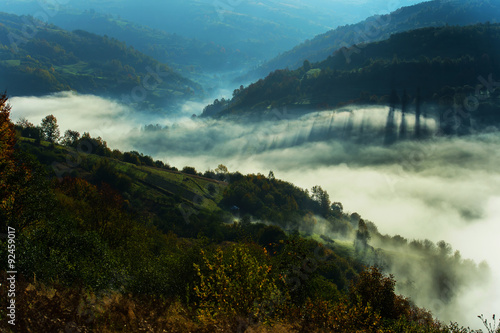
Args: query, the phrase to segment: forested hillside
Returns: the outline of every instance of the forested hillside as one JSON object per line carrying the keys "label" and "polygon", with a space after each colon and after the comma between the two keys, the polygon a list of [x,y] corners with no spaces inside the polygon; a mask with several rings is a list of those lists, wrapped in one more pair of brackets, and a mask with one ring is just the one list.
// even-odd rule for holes
{"label": "forested hillside", "polygon": [[174,102],[193,98],[203,93],[200,86],[176,73],[169,67],[113,38],[99,36],[83,31],[68,32],[57,27],[40,22],[30,17],[23,17],[7,14],[0,14],[0,86],[12,96],[41,95],[68,90],[116,98],[143,106],[171,106]]}
{"label": "forested hillside", "polygon": [[[327,30],[330,26],[333,16],[339,25],[344,22],[345,16],[339,15],[334,4],[327,3],[319,8],[305,1],[296,1],[292,4],[274,0],[262,2],[244,1],[224,1],[188,0],[183,1],[129,0],[114,1],[79,1],[44,3],[43,7],[50,13],[50,22],[57,24],[57,20],[64,19],[65,12],[75,13],[81,10],[93,9],[98,13],[110,14],[121,23],[125,20],[140,25],[200,41],[207,44],[224,47],[228,52],[240,50],[243,57],[258,61],[272,58],[277,54],[294,46],[306,38]],[[6,4],[6,10],[13,13],[34,14],[41,9],[40,2],[28,0],[21,5],[16,2]],[[358,14],[359,20],[366,15]]]}
{"label": "forested hillside", "polygon": [[[348,59],[351,54],[356,54],[364,47],[359,44],[383,40],[388,38],[392,34],[427,27],[437,27],[447,25],[453,26],[457,25],[462,26],[480,23],[497,22],[500,15],[500,6],[498,2],[493,0],[486,0],[482,1],[470,0],[450,1],[435,0],[401,8],[389,14],[372,16],[357,24],[345,25],[317,36],[299,45],[264,64],[250,74],[250,78],[260,78],[277,69],[298,69],[306,59],[312,62],[322,61],[339,49],[344,47],[349,48],[344,52]],[[355,43],[359,46],[351,48]]]}
{"label": "forested hillside", "polygon": [[195,79],[206,73],[246,68],[249,64],[250,60],[254,60],[236,48],[231,48],[211,42],[204,42],[200,40],[187,38],[177,34],[142,26],[126,20],[115,18],[111,15],[107,15],[92,11],[87,11],[76,13],[68,10],[59,12],[53,19],[55,24],[69,30],[79,29],[102,35],[108,35],[133,46],[138,50],[162,62],[166,63],[180,73]]}
{"label": "forested hillside", "polygon": [[496,60],[500,54],[500,25],[491,24],[462,27],[425,28],[392,35],[388,40],[362,45],[358,52],[350,55],[350,61],[346,62],[345,49],[339,50],[322,62],[314,63],[307,61],[297,70],[278,70],[245,88],[236,89],[231,100],[217,101],[205,108],[204,115],[217,115],[240,114],[245,112],[264,113],[274,108],[285,106],[305,112],[328,109],[349,104],[377,104],[401,107],[401,102],[414,109],[416,101],[428,103],[427,114],[438,118],[449,109],[456,106],[464,110],[474,109],[474,120],[483,125],[498,123],[498,85],[497,81],[500,71],[500,63]]}
{"label": "forested hillside", "polygon": [[[453,289],[465,286],[461,278],[473,276],[478,284],[488,271],[451,254],[449,244],[414,241],[410,243],[400,237],[381,236],[373,224],[365,221],[357,214],[345,214],[340,203],[331,203],[328,193],[318,186],[308,191],[274,178],[272,171],[268,176],[231,173],[222,165],[201,175],[191,167],[184,167],[181,172],[165,163],[139,153],[111,150],[103,140],[68,130],[61,139],[55,117],[49,115],[37,126],[24,120],[14,125],[10,119],[10,107],[4,94],[1,98],[0,127],[0,220],[4,229],[9,231],[9,253],[15,253],[15,260],[1,263],[2,274],[16,268],[16,329],[24,331],[58,331],[62,329],[109,331],[154,329],[172,332],[241,332],[259,327],[270,332],[377,331],[469,332],[466,328],[438,323],[428,311],[419,308],[409,299],[395,293],[396,280],[376,267],[364,268],[364,264],[375,263],[380,267],[402,255],[376,249],[370,245],[370,237],[395,247],[408,246],[414,250],[411,257],[436,266],[440,273],[434,287],[439,299],[453,299]],[[315,231],[315,226],[322,219],[329,226],[323,232],[337,236],[333,239]],[[3,307],[0,314],[2,328],[8,333],[7,311]],[[7,238],[1,238],[1,257],[7,257]],[[2,298],[7,298],[7,288],[1,288]]]}

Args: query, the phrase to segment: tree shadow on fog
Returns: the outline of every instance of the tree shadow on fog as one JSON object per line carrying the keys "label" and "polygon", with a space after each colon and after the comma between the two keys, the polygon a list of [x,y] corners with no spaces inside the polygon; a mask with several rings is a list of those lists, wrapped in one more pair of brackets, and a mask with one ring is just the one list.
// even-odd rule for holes
{"label": "tree shadow on fog", "polygon": [[390,145],[396,142],[397,139],[395,119],[395,114],[396,102],[397,104],[399,98],[395,89],[393,89],[391,93],[390,102],[390,106],[387,118],[385,130],[384,144],[386,145]]}
{"label": "tree shadow on fog", "polygon": [[[389,147],[401,141],[427,140],[439,136],[458,136],[472,134],[473,119],[457,106],[444,108],[443,105],[432,105],[422,98],[419,88],[413,95],[407,93],[406,88],[399,93],[393,88],[387,107],[379,105],[373,106],[365,105],[346,107],[341,109],[305,114],[287,115],[286,119],[255,119],[256,133],[256,143],[251,143],[256,153],[272,150],[277,150],[300,146],[311,143],[320,142],[341,144],[347,154],[355,147],[370,146],[384,146]],[[382,112],[387,112],[383,117]]]}

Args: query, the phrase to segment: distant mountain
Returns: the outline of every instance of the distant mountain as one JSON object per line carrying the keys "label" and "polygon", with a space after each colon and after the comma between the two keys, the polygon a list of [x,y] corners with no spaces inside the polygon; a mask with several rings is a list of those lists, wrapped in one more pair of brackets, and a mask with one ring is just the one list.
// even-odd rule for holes
{"label": "distant mountain", "polygon": [[[253,68],[263,61],[272,58],[311,37],[338,26],[357,22],[375,13],[387,12],[396,8],[382,0],[362,0],[349,2],[325,0],[291,0],[287,1],[275,0],[248,1],[236,0],[185,0],[181,1],[133,0],[82,0],[43,2],[26,0],[22,1],[13,1],[5,0],[1,10],[18,14],[29,14],[34,15],[42,13],[50,22],[60,26],[66,12],[76,13],[92,9],[97,13],[110,14],[121,24],[126,20],[133,23],[211,44],[225,48],[227,55],[221,55],[220,63],[238,69],[242,59],[251,59]],[[237,50],[241,51],[241,59],[226,60],[226,57]],[[405,0],[405,3],[415,3],[419,0]],[[108,34],[121,40],[126,39]],[[89,30],[81,27],[77,29]],[[147,52],[138,46],[141,51]]]}
{"label": "distant mountain", "polygon": [[[387,39],[391,34],[426,27],[452,25],[462,26],[487,22],[496,23],[500,17],[500,2],[493,0],[434,0],[410,6],[401,8],[387,15],[373,16],[357,24],[347,25],[331,30],[303,43],[267,62],[245,77],[247,80],[260,78],[277,69],[295,69],[301,67],[305,59],[314,62],[321,61],[342,47],[350,47],[355,44],[365,43]],[[358,51],[358,49],[347,50],[347,55]]]}
{"label": "distant mountain", "polygon": [[172,34],[158,29],[154,29],[106,14],[99,13],[93,10],[79,11],[62,10],[50,21],[66,30],[85,30],[100,35],[106,35],[125,42],[140,51],[162,62],[167,63],[178,72],[193,79],[197,79],[204,73],[212,73],[218,71],[232,70],[236,68],[247,68],[252,59],[237,49],[231,49],[215,43],[204,42],[196,39],[187,38],[177,34]]}
{"label": "distant mountain", "polygon": [[175,72],[169,67],[113,38],[103,37],[81,30],[69,32],[55,26],[43,23],[30,17],[0,13],[0,89],[7,89],[9,95],[40,95],[67,90],[74,90],[78,92],[122,99],[129,103],[137,103],[143,106],[163,106],[181,100],[190,99],[202,93],[202,87]]}
{"label": "distant mountain", "polygon": [[250,113],[264,113],[274,108],[285,106],[307,112],[353,103],[395,105],[397,98],[390,95],[401,94],[406,89],[406,98],[409,103],[416,99],[418,90],[420,99],[440,107],[441,111],[448,108],[455,110],[467,108],[466,102],[481,103],[473,116],[485,125],[500,121],[499,113],[500,103],[498,96],[500,84],[495,82],[500,78],[500,24],[486,24],[463,27],[424,28],[393,35],[388,40],[357,46],[359,52],[351,54],[350,62],[346,62],[346,48],[339,50],[322,62],[312,64],[306,60],[298,70],[278,70],[245,88],[235,89],[231,101],[216,101],[204,109],[204,116]]}
{"label": "distant mountain", "polygon": [[[269,59],[309,37],[342,23],[343,17],[329,6],[322,6],[317,8],[302,0],[294,0],[285,2],[277,0],[251,1],[231,0],[194,0],[172,1],[143,0],[139,2],[135,0],[123,0],[115,3],[111,2],[95,3],[90,7],[105,13],[111,13],[140,24],[172,33],[198,39],[208,43],[212,42],[228,49],[239,49],[244,55],[259,61]],[[79,5],[89,7],[87,3]]]}

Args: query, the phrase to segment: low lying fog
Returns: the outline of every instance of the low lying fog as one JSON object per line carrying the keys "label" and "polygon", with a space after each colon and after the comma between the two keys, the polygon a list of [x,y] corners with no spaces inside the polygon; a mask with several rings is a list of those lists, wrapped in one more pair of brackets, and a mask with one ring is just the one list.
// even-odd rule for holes
{"label": "low lying fog", "polygon": [[[398,234],[409,239],[429,239],[435,242],[444,240],[461,252],[462,256],[479,262],[485,260],[493,270],[495,285],[479,285],[476,289],[462,290],[459,298],[459,309],[447,310],[434,306],[432,302],[418,305],[430,308],[443,321],[453,320],[479,329],[480,323],[476,316],[482,313],[488,316],[500,310],[500,241],[500,134],[494,131],[462,137],[436,137],[423,141],[401,141],[389,147],[382,144],[388,109],[381,107],[368,107],[311,113],[299,118],[291,117],[286,110],[273,110],[267,120],[245,121],[190,119],[192,113],[201,114],[203,103],[188,103],[182,109],[182,115],[175,118],[149,113],[135,113],[124,106],[98,97],[64,93],[43,98],[11,98],[12,118],[16,121],[23,116],[37,125],[45,115],[54,114],[61,128],[61,135],[68,128],[102,137],[110,148],[117,148],[123,151],[137,150],[180,168],[188,164],[203,172],[222,163],[231,171],[267,174],[272,169],[277,178],[284,179],[304,188],[320,185],[329,192],[332,201],[342,201],[345,211],[359,213],[363,218],[375,222],[381,233]],[[437,127],[432,119],[426,119],[425,124],[431,131]],[[410,136],[413,125],[412,115],[406,115]],[[146,130],[145,125],[160,125]],[[401,119],[400,115],[395,118],[398,124]]]}

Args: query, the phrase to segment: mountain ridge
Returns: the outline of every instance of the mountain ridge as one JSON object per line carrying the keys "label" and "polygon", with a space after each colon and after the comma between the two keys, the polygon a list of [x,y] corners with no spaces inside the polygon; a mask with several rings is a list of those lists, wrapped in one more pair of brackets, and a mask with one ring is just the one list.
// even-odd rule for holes
{"label": "mountain ridge", "polygon": [[[103,37],[80,30],[69,32],[52,25],[43,23],[28,16],[21,17],[12,14],[0,13],[0,20],[0,70],[3,74],[0,80],[0,86],[13,96],[34,95],[43,95],[66,90],[72,90],[85,94],[91,94],[118,99],[145,107],[171,106],[178,101],[192,98],[202,93],[201,86],[179,75],[169,67],[113,38]],[[34,29],[28,33],[26,29]]]}
{"label": "mountain ridge", "polygon": [[286,107],[297,112],[308,112],[330,109],[349,104],[365,104],[394,105],[399,98],[395,90],[401,95],[403,89],[410,106],[414,107],[417,98],[430,105],[429,115],[439,118],[446,109],[471,108],[466,102],[474,101],[474,118],[485,126],[500,121],[496,109],[498,105],[498,78],[500,74],[500,63],[496,60],[500,54],[500,24],[482,24],[464,27],[431,27],[395,34],[386,40],[362,45],[357,53],[352,53],[348,63],[345,57],[346,49],[339,50],[325,60],[317,63],[304,62],[298,70],[278,70],[245,88],[236,89],[231,100],[216,101],[204,109],[203,116],[217,116],[251,114],[266,114],[275,109]]}
{"label": "mountain ridge", "polygon": [[124,41],[144,53],[160,61],[167,63],[181,73],[194,79],[203,73],[228,70],[236,66],[241,67],[245,66],[249,59],[237,49],[230,49],[214,43],[209,43],[160,30],[137,24],[126,20],[103,14],[90,10],[75,13],[68,10],[60,12],[51,19],[55,24],[69,30],[83,30],[102,35],[107,35]]}
{"label": "mountain ridge", "polygon": [[[391,34],[425,27],[451,25],[468,25],[482,23],[487,21],[496,22],[500,16],[500,5],[490,0],[479,2],[472,0],[433,0],[410,6],[400,8],[390,14],[373,16],[356,24],[342,26],[319,35],[272,59],[244,77],[247,80],[261,77],[276,69],[295,69],[301,66],[304,60],[315,62],[323,60],[337,50],[343,47],[349,48],[356,44],[372,42],[388,38]],[[359,51],[357,49],[352,49],[348,54]]]}

